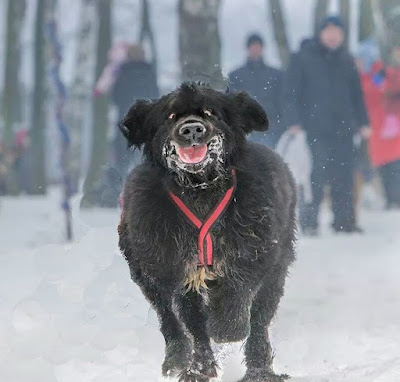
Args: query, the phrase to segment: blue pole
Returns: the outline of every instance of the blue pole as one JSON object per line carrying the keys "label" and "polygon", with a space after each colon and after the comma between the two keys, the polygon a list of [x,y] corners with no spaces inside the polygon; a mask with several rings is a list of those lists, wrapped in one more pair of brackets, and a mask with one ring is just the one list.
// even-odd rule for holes
{"label": "blue pole", "polygon": [[48,19],[46,25],[52,60],[50,74],[56,93],[56,108],[55,112],[57,128],[60,134],[61,143],[60,160],[60,165],[62,173],[63,189],[63,193],[62,208],[65,212],[66,226],[66,237],[68,241],[72,240],[73,235],[71,205],[70,200],[73,193],[73,189],[71,177],[68,166],[71,143],[71,139],[70,130],[64,120],[64,113],[67,97],[67,93],[65,85],[62,80],[60,74],[60,67],[62,63],[62,47],[59,40],[55,10],[56,0],[52,0]]}

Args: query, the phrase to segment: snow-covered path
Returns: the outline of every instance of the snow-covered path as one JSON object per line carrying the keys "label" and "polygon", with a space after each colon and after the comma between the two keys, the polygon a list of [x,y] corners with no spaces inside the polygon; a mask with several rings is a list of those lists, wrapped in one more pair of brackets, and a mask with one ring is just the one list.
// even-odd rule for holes
{"label": "snow-covered path", "polygon": [[[163,340],[158,330],[157,319],[138,289],[130,280],[128,268],[118,251],[116,227],[119,213],[96,211],[75,216],[77,241],[71,245],[62,243],[62,215],[58,210],[58,196],[56,192],[47,199],[2,199],[0,209],[0,381],[15,382],[129,382],[160,382],[160,367],[163,356]],[[276,370],[291,374],[294,382],[394,382],[400,379],[400,213],[376,211],[362,213],[362,223],[368,234],[351,236],[333,236],[326,230],[320,239],[300,239],[297,261],[291,272],[286,291],[272,329],[272,337],[276,353]],[[241,356],[237,350],[228,361],[223,382],[235,382],[242,374]]]}

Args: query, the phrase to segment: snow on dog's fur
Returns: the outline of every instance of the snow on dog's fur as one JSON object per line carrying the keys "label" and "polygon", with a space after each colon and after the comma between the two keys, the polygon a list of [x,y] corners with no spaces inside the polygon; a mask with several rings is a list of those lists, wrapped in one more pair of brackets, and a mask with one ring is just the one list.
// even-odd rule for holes
{"label": "snow on dog's fur", "polygon": [[[119,228],[121,249],[129,264],[133,281],[138,284],[146,297],[157,311],[166,344],[166,352],[162,370],[164,375],[179,375],[180,381],[193,382],[207,382],[217,375],[217,366],[210,344],[210,338],[221,344],[246,340],[245,352],[247,371],[241,382],[282,381],[287,377],[274,374],[272,367],[273,354],[267,331],[284,291],[284,285],[289,266],[294,259],[295,221],[295,186],[290,172],[279,156],[266,147],[246,142],[246,135],[254,130],[265,131],[268,127],[268,119],[261,106],[246,93],[231,94],[218,92],[204,85],[187,83],[172,93],[154,101],[138,101],[131,107],[120,127],[129,144],[144,148],[144,164],[134,169],[128,178],[123,192],[124,206]],[[199,229],[192,225],[171,198],[170,193],[178,196],[203,223],[236,179],[237,184],[234,197],[211,231],[214,251],[213,265],[199,266]]]}

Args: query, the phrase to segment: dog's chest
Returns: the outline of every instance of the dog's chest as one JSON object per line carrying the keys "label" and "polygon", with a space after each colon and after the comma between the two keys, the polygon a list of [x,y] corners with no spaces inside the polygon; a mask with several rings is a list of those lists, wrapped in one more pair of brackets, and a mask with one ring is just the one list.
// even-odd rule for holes
{"label": "dog's chest", "polygon": [[[193,195],[189,194],[188,195],[182,194],[182,199],[189,208],[200,220],[205,221],[206,219],[211,213],[218,205],[225,193],[221,191],[215,191],[217,192],[208,193],[204,192],[197,195]],[[235,200],[233,198],[232,202]]]}
{"label": "dog's chest", "polygon": [[[195,228],[184,214],[177,214],[180,221],[180,229],[185,233],[176,236],[178,248],[184,251],[181,255],[184,259],[185,269],[185,279],[184,283],[187,290],[194,290],[198,292],[207,289],[207,282],[240,272],[237,268],[238,263],[244,258],[253,260],[263,253],[266,246],[264,241],[266,230],[262,223],[261,209],[254,211],[246,211],[242,213],[243,208],[234,197],[231,203],[207,233],[211,242],[205,240],[206,235],[201,236],[205,226],[212,215],[212,211],[217,208],[208,199],[204,204],[196,202],[196,209],[192,212],[201,218],[202,226]],[[207,254],[202,260],[199,245],[203,241],[207,247],[212,246],[213,253],[211,262],[207,262]],[[216,197],[213,201],[219,202]]]}
{"label": "dog's chest", "polygon": [[[133,255],[140,266],[157,273],[161,277],[166,274],[173,279],[193,289],[206,285],[210,279],[225,277],[243,279],[243,268],[246,273],[253,265],[252,261],[256,260],[265,250],[270,224],[265,220],[266,211],[255,197],[250,197],[246,191],[237,190],[230,202],[219,217],[202,238],[201,233],[202,227],[225,194],[227,189],[225,188],[216,193],[201,193],[194,199],[192,195],[176,192],[176,194],[199,220],[199,224],[195,225],[166,192],[159,198],[156,205],[149,195],[145,194],[143,200],[130,210],[129,220],[135,223],[132,239],[135,244],[132,249]],[[211,240],[213,248],[213,256],[211,264],[206,262],[206,270],[202,271],[199,245],[200,239],[207,248]],[[149,206],[158,213],[148,214]],[[205,256],[207,260],[207,250]]]}

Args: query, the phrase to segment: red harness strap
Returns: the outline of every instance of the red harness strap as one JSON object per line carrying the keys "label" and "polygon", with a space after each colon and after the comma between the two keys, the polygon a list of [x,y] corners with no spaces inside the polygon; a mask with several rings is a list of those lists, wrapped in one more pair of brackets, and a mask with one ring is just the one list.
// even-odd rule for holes
{"label": "red harness strap", "polygon": [[[236,189],[236,174],[235,169],[232,170],[233,184],[228,190],[223,197],[209,215],[203,223],[186,205],[179,197],[172,192],[169,192],[170,197],[178,207],[195,226],[200,230],[198,243],[200,260],[200,265],[213,265],[213,246],[212,237],[210,231],[215,224],[225,211],[232,200]],[[207,253],[207,263],[205,259],[206,258],[205,253]],[[206,241],[206,246],[204,245],[204,241]]]}

